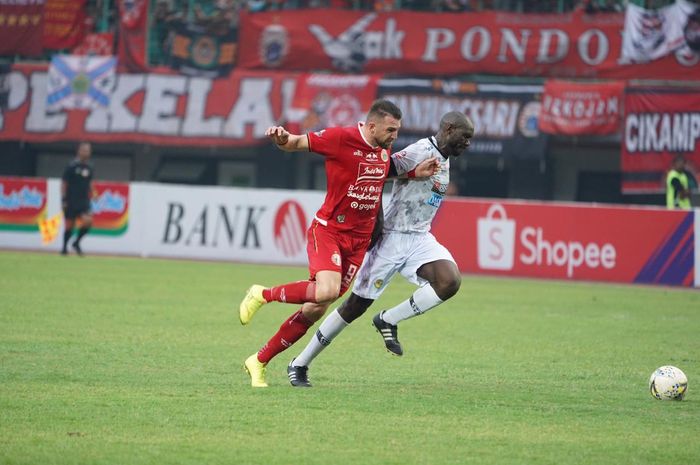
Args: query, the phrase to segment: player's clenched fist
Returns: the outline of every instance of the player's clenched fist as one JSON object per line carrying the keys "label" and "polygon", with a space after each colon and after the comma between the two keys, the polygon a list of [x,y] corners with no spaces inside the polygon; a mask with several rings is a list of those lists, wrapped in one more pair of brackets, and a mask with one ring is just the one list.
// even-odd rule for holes
{"label": "player's clenched fist", "polygon": [[431,157],[424,160],[417,165],[415,169],[415,176],[420,178],[425,177],[429,177],[433,175],[438,173],[440,169],[439,160],[435,157]]}
{"label": "player's clenched fist", "polygon": [[281,126],[274,126],[268,128],[265,133],[265,135],[272,139],[277,145],[285,145],[289,139],[290,133]]}

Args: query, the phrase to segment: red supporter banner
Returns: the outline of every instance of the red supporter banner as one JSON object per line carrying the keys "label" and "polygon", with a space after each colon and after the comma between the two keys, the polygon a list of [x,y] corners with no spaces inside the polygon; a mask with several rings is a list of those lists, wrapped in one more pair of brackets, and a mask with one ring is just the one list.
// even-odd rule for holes
{"label": "red supporter banner", "polygon": [[665,191],[665,175],[671,167],[674,157],[681,155],[687,160],[687,170],[696,175],[700,172],[700,90],[671,88],[639,89],[627,89],[625,101],[624,135],[622,143],[621,159],[622,171],[622,191],[626,193],[648,193]]}
{"label": "red supporter banner", "polygon": [[691,51],[668,56],[647,64],[621,64],[621,54],[624,14],[612,13],[589,15],[579,12],[563,14],[528,14],[495,12],[440,13],[400,12],[379,13],[343,10],[342,15],[331,14],[326,10],[298,11],[246,13],[241,15],[240,42],[248,45],[240,49],[238,66],[249,69],[279,69],[304,71],[322,69],[356,73],[397,73],[417,75],[457,75],[471,73],[486,73],[504,75],[601,78],[643,78],[684,79],[700,74],[700,56]]}
{"label": "red supporter banner", "polygon": [[71,52],[71,55],[80,55],[87,56],[91,55],[102,56],[114,55],[114,49],[113,45],[114,41],[114,33],[92,33],[86,35],[81,43],[76,46]]}
{"label": "red supporter banner", "polygon": [[568,81],[548,80],[545,84],[539,123],[539,127],[543,132],[562,135],[594,135],[614,134],[620,129],[625,82],[614,82],[580,83]]}
{"label": "red supporter banner", "polygon": [[291,132],[303,134],[334,126],[353,126],[359,121],[363,121],[377,95],[379,76],[374,75],[340,75],[318,74],[307,74],[299,76],[297,80],[292,106],[291,119],[289,128]]}
{"label": "red supporter banner", "polygon": [[118,0],[119,26],[118,65],[120,70],[132,72],[145,72],[149,69],[147,54],[148,22],[148,0]]}
{"label": "red supporter banner", "polygon": [[86,4],[86,0],[46,0],[44,11],[43,47],[47,49],[56,50],[69,49],[74,47],[82,41],[85,33],[86,25],[86,17],[85,12]]}
{"label": "red supporter banner", "polygon": [[431,230],[439,241],[451,251],[462,272],[499,275],[578,280],[693,286],[695,264],[694,211],[677,211],[654,208],[606,207],[527,202],[503,202],[450,199],[443,203]]}
{"label": "red supporter banner", "polygon": [[24,178],[12,177],[0,177],[0,230],[13,231],[38,231],[38,221],[46,218],[47,197],[47,183],[45,179]]}
{"label": "red supporter banner", "polygon": [[17,55],[34,56],[42,54],[42,35],[44,24],[44,0],[38,0],[23,2],[24,4],[10,0],[0,0],[0,55]]}
{"label": "red supporter banner", "polygon": [[100,107],[89,111],[69,110],[50,112],[47,108],[47,65],[13,65],[13,82],[9,97],[9,108],[0,115],[0,140],[20,140],[32,142],[70,141],[85,140],[95,142],[133,142],[175,146],[249,146],[267,142],[264,131],[283,119],[284,106],[292,99],[296,74],[248,72],[234,71],[226,79],[213,79],[163,74],[118,74],[108,107]]}

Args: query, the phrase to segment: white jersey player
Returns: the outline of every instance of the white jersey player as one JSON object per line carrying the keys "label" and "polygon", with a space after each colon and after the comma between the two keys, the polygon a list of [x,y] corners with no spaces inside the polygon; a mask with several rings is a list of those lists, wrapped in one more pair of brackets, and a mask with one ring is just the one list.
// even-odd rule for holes
{"label": "white jersey player", "polygon": [[[313,359],[350,323],[363,314],[383,292],[397,272],[419,287],[408,299],[396,306],[374,316],[373,324],[383,338],[387,350],[396,355],[403,355],[403,350],[397,338],[397,326],[400,321],[425,313],[453,296],[459,289],[462,277],[450,252],[436,240],[430,232],[431,224],[446,193],[449,182],[449,158],[458,156],[466,150],[474,133],[474,125],[462,112],[449,112],[441,118],[438,134],[418,141],[392,156],[398,176],[406,174],[408,179],[395,179],[391,198],[386,208],[382,234],[378,241],[367,253],[357,276],[351,296],[323,320],[317,332],[300,355],[293,360],[287,368],[291,385],[298,387],[311,387],[308,377],[308,367]],[[412,179],[412,172],[420,162],[431,157],[438,158],[440,170],[430,178]]]}

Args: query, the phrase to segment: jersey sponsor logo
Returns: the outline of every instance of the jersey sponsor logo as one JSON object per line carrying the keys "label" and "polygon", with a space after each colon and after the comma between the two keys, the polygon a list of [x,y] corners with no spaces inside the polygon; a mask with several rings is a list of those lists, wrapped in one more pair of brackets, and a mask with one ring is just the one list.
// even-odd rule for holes
{"label": "jersey sponsor logo", "polygon": [[379,192],[371,193],[373,192],[358,192],[349,190],[347,194],[348,197],[354,198],[360,201],[367,201],[378,202],[380,198]]}
{"label": "jersey sponsor logo", "polygon": [[373,210],[377,208],[377,203],[369,204],[365,203],[361,203],[353,201],[350,205],[352,209],[367,210]]}
{"label": "jersey sponsor logo", "polygon": [[426,201],[427,204],[436,208],[440,208],[439,207],[443,199],[443,195],[437,194],[438,193],[433,193],[430,198]]}
{"label": "jersey sponsor logo", "polygon": [[386,171],[384,166],[380,165],[365,163],[359,163],[358,169],[357,182],[359,183],[366,182],[383,181],[386,177]]}
{"label": "jersey sponsor logo", "polygon": [[278,250],[282,252],[287,257],[291,257],[295,256],[304,250],[305,242],[305,233],[307,226],[307,220],[303,209],[299,203],[293,200],[289,200],[281,204],[275,215],[274,226],[274,234],[275,244]]}

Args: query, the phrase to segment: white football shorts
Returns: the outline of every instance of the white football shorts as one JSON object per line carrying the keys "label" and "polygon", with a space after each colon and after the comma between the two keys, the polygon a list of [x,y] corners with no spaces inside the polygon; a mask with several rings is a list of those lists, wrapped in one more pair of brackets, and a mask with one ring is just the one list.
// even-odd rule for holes
{"label": "white football shorts", "polygon": [[411,283],[421,286],[428,282],[417,275],[417,270],[424,264],[439,260],[455,261],[450,252],[442,245],[436,239],[431,233],[406,233],[384,232],[380,240],[366,255],[357,275],[352,292],[361,297],[375,300],[379,298],[395,274],[398,272]]}

